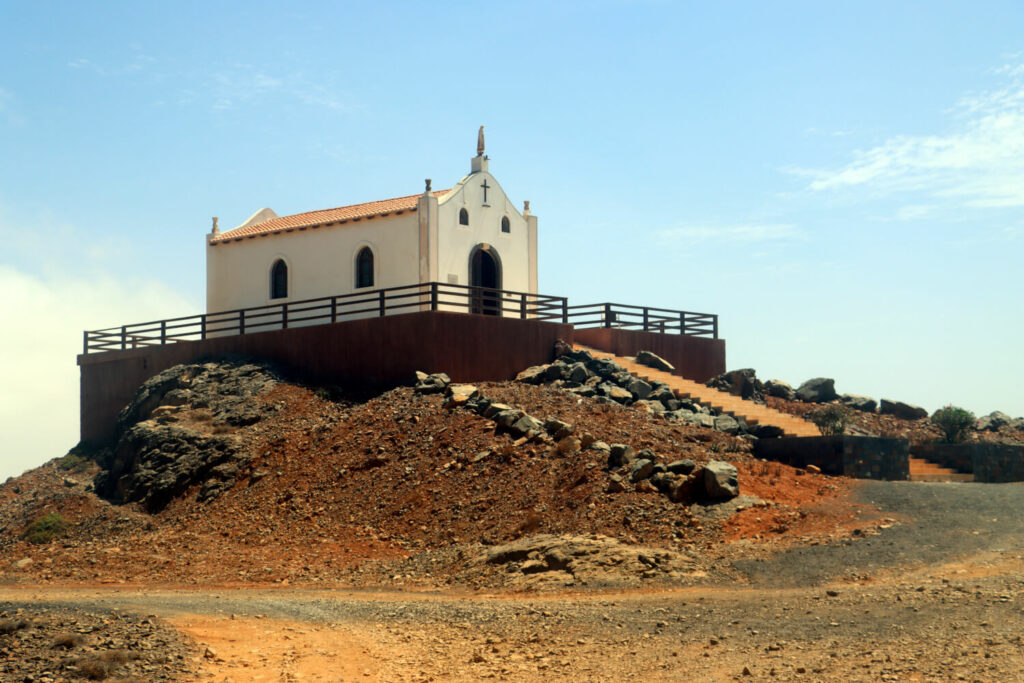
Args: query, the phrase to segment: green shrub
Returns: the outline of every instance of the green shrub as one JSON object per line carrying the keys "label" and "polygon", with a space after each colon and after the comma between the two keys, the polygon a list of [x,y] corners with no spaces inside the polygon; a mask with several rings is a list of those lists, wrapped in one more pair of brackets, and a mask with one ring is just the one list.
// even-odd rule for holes
{"label": "green shrub", "polygon": [[931,422],[937,426],[943,433],[943,441],[947,443],[961,443],[966,437],[966,432],[975,423],[975,417],[973,413],[960,407],[949,405],[936,411],[931,417]]}
{"label": "green shrub", "polygon": [[842,435],[848,426],[854,422],[855,418],[852,411],[844,406],[836,404],[830,404],[808,413],[807,418],[817,426],[822,435],[829,436]]}
{"label": "green shrub", "polygon": [[77,453],[71,452],[58,460],[57,463],[59,469],[66,471],[76,470],[90,462],[89,458]]}
{"label": "green shrub", "polygon": [[59,513],[50,513],[31,523],[22,535],[22,538],[33,544],[41,544],[48,543],[62,533],[69,526],[69,522]]}

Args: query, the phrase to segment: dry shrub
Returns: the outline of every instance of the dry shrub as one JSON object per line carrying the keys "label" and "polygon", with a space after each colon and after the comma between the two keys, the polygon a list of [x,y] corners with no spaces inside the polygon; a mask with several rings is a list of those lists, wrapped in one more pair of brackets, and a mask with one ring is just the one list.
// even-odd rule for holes
{"label": "dry shrub", "polygon": [[28,627],[29,626],[29,622],[23,619],[0,619],[0,634],[10,634]]}
{"label": "dry shrub", "polygon": [[137,659],[138,655],[128,650],[110,650],[97,653],[78,659],[75,663],[79,676],[91,680],[98,680],[102,681],[108,679],[118,667],[133,659]]}
{"label": "dry shrub", "polygon": [[54,647],[59,648],[71,649],[83,643],[85,638],[78,634],[68,632],[59,634],[55,637],[53,643]]}
{"label": "dry shrub", "polygon": [[518,526],[515,534],[517,537],[534,532],[540,527],[542,519],[541,515],[537,511],[532,510],[527,513],[525,518]]}

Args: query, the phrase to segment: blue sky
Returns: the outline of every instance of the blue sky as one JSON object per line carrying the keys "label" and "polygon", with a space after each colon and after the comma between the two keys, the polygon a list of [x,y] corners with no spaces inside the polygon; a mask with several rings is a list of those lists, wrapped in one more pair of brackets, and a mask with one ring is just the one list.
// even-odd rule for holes
{"label": "blue sky", "polygon": [[540,289],[581,303],[609,300],[719,313],[731,368],[748,367],[795,384],[813,376],[834,376],[839,391],[906,400],[933,409],[948,403],[1024,416],[1024,274],[1024,5],[1019,2],[705,3],[638,2],[526,3],[280,3],[0,2],[0,282],[9,296],[0,350],[0,477],[63,454],[77,440],[77,353],[83,329],[200,311],[204,301],[204,237],[215,214],[229,228],[266,205],[281,215],[418,192],[425,177],[446,188],[467,172],[478,126],[485,123],[492,171],[517,203],[528,198],[540,221]]}

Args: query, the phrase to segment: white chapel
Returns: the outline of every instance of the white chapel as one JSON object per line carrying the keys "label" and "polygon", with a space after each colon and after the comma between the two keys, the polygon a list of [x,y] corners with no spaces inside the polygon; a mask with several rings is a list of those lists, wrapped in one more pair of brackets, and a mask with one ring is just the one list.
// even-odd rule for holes
{"label": "white chapel", "polygon": [[236,228],[221,233],[214,218],[213,231],[207,235],[207,313],[432,282],[537,293],[537,217],[532,215],[527,201],[520,213],[489,171],[482,126],[478,134],[477,155],[471,159],[471,171],[448,190],[432,190],[428,179],[423,193],[279,217],[271,208],[261,209]]}

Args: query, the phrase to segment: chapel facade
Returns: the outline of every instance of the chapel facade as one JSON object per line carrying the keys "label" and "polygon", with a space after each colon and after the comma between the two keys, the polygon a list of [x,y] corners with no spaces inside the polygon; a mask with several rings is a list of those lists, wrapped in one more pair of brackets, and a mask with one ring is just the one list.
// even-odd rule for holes
{"label": "chapel facade", "polygon": [[214,218],[213,231],[206,236],[207,266],[207,314],[224,311],[431,282],[537,293],[537,217],[531,214],[527,200],[519,212],[489,170],[482,127],[478,134],[477,155],[471,159],[471,171],[448,190],[432,190],[429,178],[423,193],[279,217],[271,208],[261,209],[236,228],[221,233]]}

